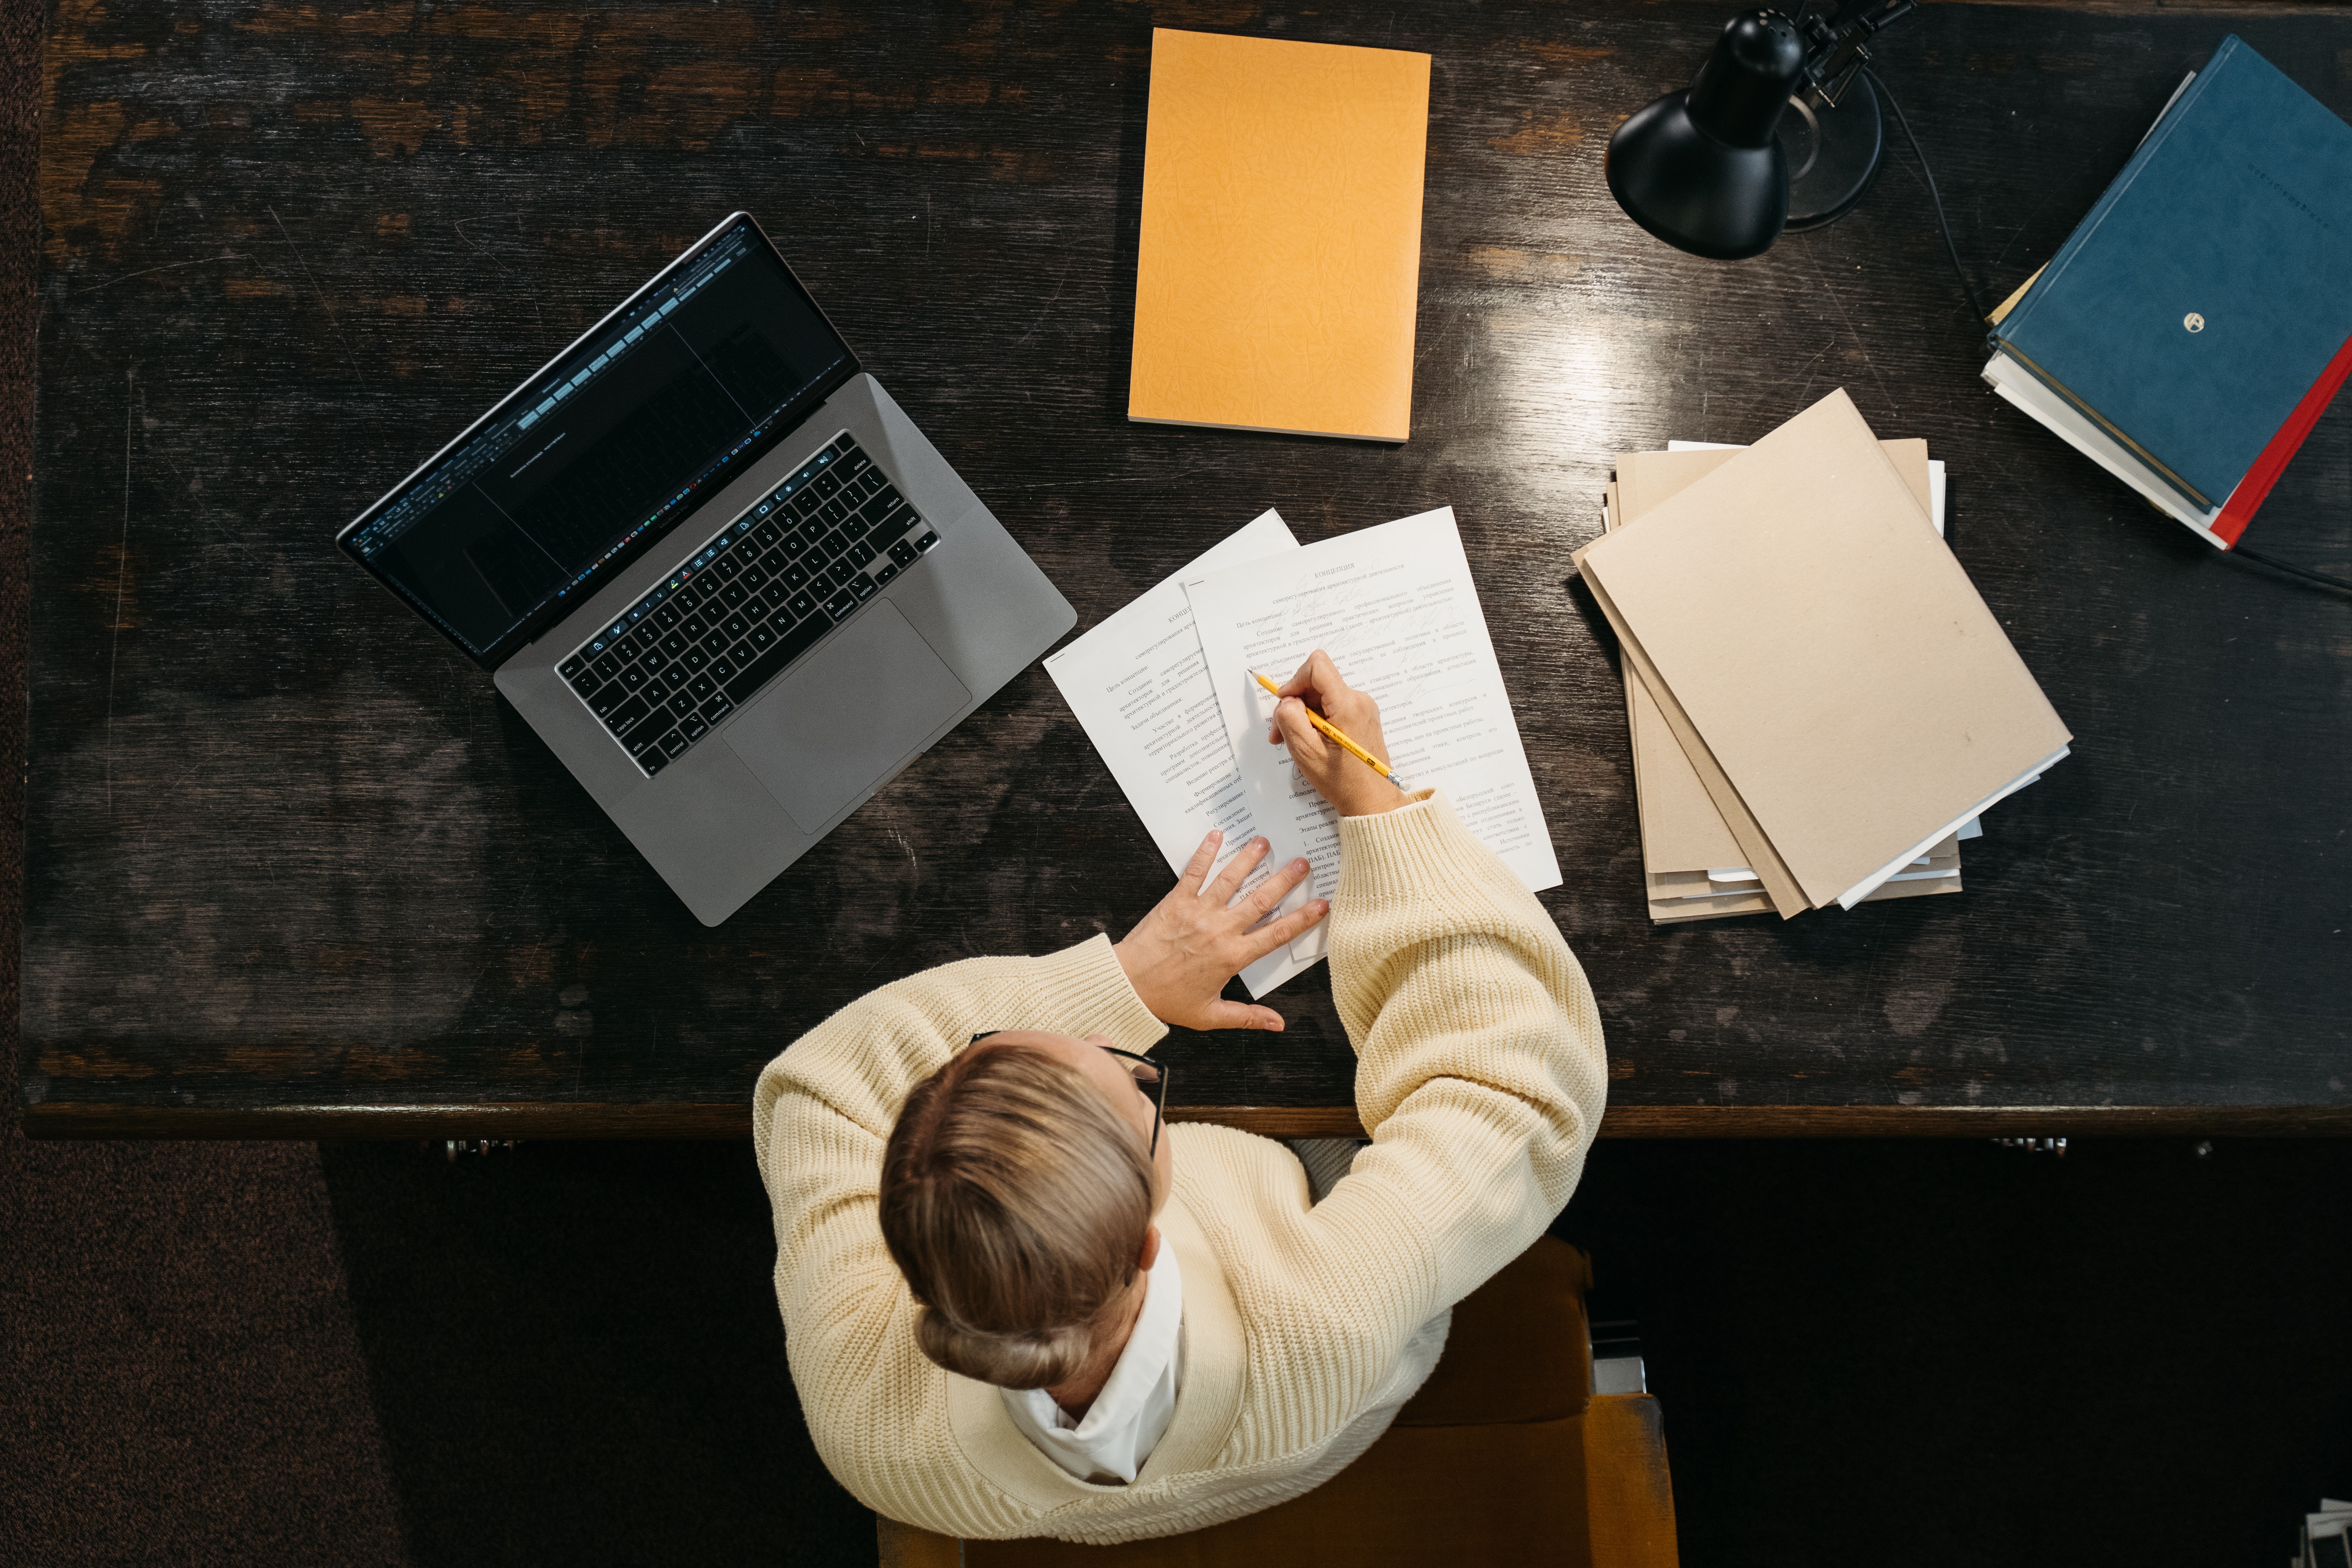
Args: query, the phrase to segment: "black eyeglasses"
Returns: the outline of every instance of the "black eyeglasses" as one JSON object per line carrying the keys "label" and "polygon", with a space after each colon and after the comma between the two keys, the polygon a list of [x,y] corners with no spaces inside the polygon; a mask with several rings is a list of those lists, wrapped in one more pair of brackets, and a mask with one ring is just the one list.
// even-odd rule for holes
{"label": "black eyeglasses", "polygon": [[[1110,1047],[1099,1047],[1107,1053],[1120,1059],[1140,1091],[1153,1100],[1154,1118],[1147,1156],[1156,1158],[1157,1142],[1162,1123],[1170,1074],[1166,1068],[1146,1057]],[[968,1044],[974,1045],[1002,1031],[993,1030],[974,1034]]]}

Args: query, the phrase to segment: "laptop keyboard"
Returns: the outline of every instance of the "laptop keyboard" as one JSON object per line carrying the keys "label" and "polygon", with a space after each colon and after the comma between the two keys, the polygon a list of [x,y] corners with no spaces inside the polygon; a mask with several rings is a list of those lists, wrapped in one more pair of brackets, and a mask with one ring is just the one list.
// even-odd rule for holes
{"label": "laptop keyboard", "polygon": [[586,641],[559,665],[559,672],[648,776],[671,763],[938,542],[938,535],[845,433],[679,564],[637,605]]}

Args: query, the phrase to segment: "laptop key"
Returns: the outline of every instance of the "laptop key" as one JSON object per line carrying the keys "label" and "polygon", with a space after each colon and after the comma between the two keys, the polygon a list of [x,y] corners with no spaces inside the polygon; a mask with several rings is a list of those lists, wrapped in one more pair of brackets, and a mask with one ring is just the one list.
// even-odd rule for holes
{"label": "laptop key", "polygon": [[857,575],[858,568],[856,564],[845,556],[828,568],[827,576],[834,585],[846,587],[851,577]]}
{"label": "laptop key", "polygon": [[691,698],[698,703],[710,695],[716,689],[716,684],[708,674],[698,677],[688,683],[688,690]]}
{"label": "laptop key", "polygon": [[559,674],[569,682],[580,675],[586,668],[586,659],[578,654],[559,664]]}
{"label": "laptop key", "polygon": [[616,736],[624,735],[632,727],[646,717],[651,710],[650,706],[639,698],[633,698],[613,710],[604,719],[605,726]]}
{"label": "laptop key", "polygon": [[869,530],[866,537],[878,545],[883,542],[898,539],[921,525],[921,518],[912,508],[902,506]]}
{"label": "laptop key", "polygon": [[852,547],[845,559],[861,569],[875,560],[878,552],[870,542],[861,541]]}
{"label": "laptop key", "polygon": [[835,471],[844,475],[854,477],[867,469],[870,466],[869,460],[862,452],[854,448],[840,459],[839,466]]}
{"label": "laptop key", "polygon": [[699,645],[702,651],[713,658],[723,652],[726,645],[730,639],[722,629],[715,629],[705,637]]}
{"label": "laptop key", "polygon": [[610,680],[617,677],[623,662],[608,653],[595,661],[592,668],[601,679]]}
{"label": "laptop key", "polygon": [[682,723],[680,730],[689,742],[698,740],[709,731],[709,724],[698,717],[691,717]]}
{"label": "laptop key", "polygon": [[787,602],[786,608],[797,618],[804,618],[813,615],[817,607],[812,592],[803,591],[794,594]]}
{"label": "laptop key", "polygon": [[695,647],[680,657],[678,662],[689,674],[699,671],[707,666],[709,657],[698,647]]}
{"label": "laptop key", "polygon": [[656,674],[671,662],[669,656],[656,649],[646,652],[640,660],[639,667],[649,676]]}
{"label": "laptop key", "polygon": [[836,475],[828,473],[820,476],[815,482],[815,488],[819,493],[828,498],[835,496],[841,489],[841,482]]}
{"label": "laptop key", "polygon": [[667,763],[669,759],[658,748],[649,748],[637,758],[638,765],[649,776],[658,773]]}
{"label": "laptop key", "polygon": [[782,579],[788,589],[797,590],[805,587],[810,581],[811,574],[805,567],[796,563],[786,568],[782,574]]}
{"label": "laptop key", "polygon": [[672,658],[677,658],[685,652],[688,645],[688,639],[678,632],[673,631],[662,639],[659,647],[661,651]]}
{"label": "laptop key", "polygon": [[662,738],[659,743],[660,749],[667,756],[673,759],[683,752],[691,744],[691,740],[682,729],[674,729]]}
{"label": "laptop key", "polygon": [[[699,614],[687,616],[679,629],[680,634],[690,642],[698,642],[710,631],[710,623]],[[672,650],[674,657],[681,650]]]}
{"label": "laptop key", "polygon": [[649,703],[658,704],[667,700],[672,689],[667,682],[659,679],[648,680],[639,691],[638,696]]}
{"label": "laptop key", "polygon": [[856,595],[845,585],[828,600],[824,606],[825,614],[837,621],[853,607],[856,602]]}
{"label": "laptop key", "polygon": [[739,584],[746,589],[755,592],[765,585],[771,579],[769,574],[763,567],[755,566],[745,572]]}
{"label": "laptop key", "polygon": [[739,639],[749,634],[749,622],[739,613],[730,616],[721,625],[719,629],[730,639]]}
{"label": "laptop key", "polygon": [[709,668],[709,677],[723,686],[737,674],[737,667],[727,658],[714,658]]}
{"label": "laptop key", "polygon": [[892,561],[901,567],[910,564],[918,556],[918,552],[910,542],[905,540],[899,540],[889,546],[887,553]]}
{"label": "laptop key", "polygon": [[769,626],[761,625],[752,628],[749,639],[753,650],[763,651],[773,644],[777,634]]}
{"label": "laptop key", "polygon": [[938,543],[938,536],[935,531],[928,530],[915,542],[916,549],[919,552],[927,552]]}
{"label": "laptop key", "polygon": [[862,573],[851,580],[850,590],[860,603],[871,597],[878,589],[878,584]]}
{"label": "laptop key", "polygon": [[728,688],[728,697],[738,705],[747,700],[797,657],[814,646],[832,626],[824,616],[813,615],[777,638],[775,644],[746,666]]}
{"label": "laptop key", "polygon": [[602,678],[591,669],[583,667],[569,679],[569,683],[576,692],[584,699],[591,697],[603,683]]}
{"label": "laptop key", "polygon": [[715,696],[706,702],[699,710],[699,716],[704,721],[714,724],[732,710],[732,704],[723,693]]}
{"label": "laptop key", "polygon": [[612,711],[628,700],[631,694],[622,683],[614,681],[601,687],[593,697],[589,700],[590,708],[600,719],[607,717]]}
{"label": "laptop key", "polygon": [[900,568],[896,564],[885,562],[875,569],[873,573],[874,581],[878,584],[887,584],[898,574]]}
{"label": "laptop key", "polygon": [[740,608],[748,596],[751,591],[739,581],[729,584],[720,594],[720,601],[727,608]]}
{"label": "laptop key", "polygon": [[730,556],[719,559],[712,568],[721,578],[730,580],[737,576],[742,569],[741,565]]}

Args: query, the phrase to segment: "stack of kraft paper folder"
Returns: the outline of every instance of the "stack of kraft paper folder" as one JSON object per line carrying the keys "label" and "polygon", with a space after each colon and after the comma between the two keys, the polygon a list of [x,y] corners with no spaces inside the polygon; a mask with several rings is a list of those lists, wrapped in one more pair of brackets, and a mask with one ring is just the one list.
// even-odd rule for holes
{"label": "stack of kraft paper folder", "polygon": [[2029,784],[2067,753],[2070,735],[1941,537],[1925,442],[1878,440],[1841,390],[1748,447],[1622,454],[1606,507],[1607,531],[1573,557],[1620,640],[1625,666],[1650,915],[1659,923],[1769,911],[1789,918],[1813,908],[1959,891],[1958,841],[1986,807]]}

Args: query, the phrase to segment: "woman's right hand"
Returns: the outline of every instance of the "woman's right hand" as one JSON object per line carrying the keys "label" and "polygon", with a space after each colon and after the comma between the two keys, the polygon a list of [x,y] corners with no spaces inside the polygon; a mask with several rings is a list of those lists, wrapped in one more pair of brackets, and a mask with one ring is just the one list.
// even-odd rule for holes
{"label": "woman's right hand", "polygon": [[1384,763],[1391,762],[1382,732],[1378,705],[1370,696],[1348,687],[1327,653],[1318,648],[1279,690],[1279,700],[1268,737],[1269,742],[1287,744],[1297,769],[1343,816],[1374,816],[1407,803],[1404,794],[1394,784],[1316,729],[1307,715],[1310,707]]}

